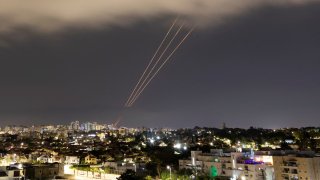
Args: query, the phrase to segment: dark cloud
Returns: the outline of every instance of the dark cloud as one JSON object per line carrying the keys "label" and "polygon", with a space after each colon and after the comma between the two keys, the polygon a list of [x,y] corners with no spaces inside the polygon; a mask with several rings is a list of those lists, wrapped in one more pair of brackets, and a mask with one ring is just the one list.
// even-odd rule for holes
{"label": "dark cloud", "polygon": [[100,1],[91,2],[86,0],[49,1],[35,0],[24,1],[14,0],[9,1],[1,0],[0,13],[1,24],[0,29],[0,33],[8,33],[13,32],[20,28],[27,28],[39,32],[52,32],[64,29],[70,27],[86,28],[91,27],[97,28],[105,27],[109,27],[113,25],[127,25],[133,22],[157,17],[169,14],[179,14],[188,17],[197,21],[199,25],[207,26],[209,21],[221,21],[226,16],[236,15],[245,12],[254,7],[265,6],[289,6],[296,5],[301,6],[313,2],[319,2],[319,0],[262,0],[258,1],[254,0],[244,0],[240,1],[228,0],[164,0],[159,1],[139,0],[124,0],[120,1],[116,0]]}

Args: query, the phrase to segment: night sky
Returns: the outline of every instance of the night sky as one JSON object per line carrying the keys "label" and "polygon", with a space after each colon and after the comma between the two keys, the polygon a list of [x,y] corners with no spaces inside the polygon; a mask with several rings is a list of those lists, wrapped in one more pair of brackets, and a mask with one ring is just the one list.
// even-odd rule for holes
{"label": "night sky", "polygon": [[[131,108],[122,108],[138,79],[170,25],[175,16],[172,11],[158,12],[147,18],[143,18],[144,14],[134,17],[120,17],[126,23],[116,23],[103,19],[89,25],[78,21],[64,24],[52,23],[45,28],[36,26],[43,21],[30,22],[36,17],[31,16],[24,21],[17,20],[16,23],[5,23],[0,26],[0,126],[17,124],[21,125],[42,124],[61,124],[76,120],[84,122],[91,121],[111,124],[121,113],[122,119],[119,125],[129,127],[170,127],[174,128],[199,126],[220,127],[224,121],[228,127],[238,127],[247,128],[251,126],[269,128],[312,126],[320,126],[320,1],[304,3],[273,5],[259,5],[246,9],[240,8],[239,12],[219,15],[219,17],[203,19],[185,13],[186,19],[191,19],[190,23],[199,23],[198,27],[178,51]],[[11,14],[3,12],[0,7],[0,22],[9,22]],[[17,10],[12,4],[12,11]],[[54,20],[47,18],[48,22]]]}

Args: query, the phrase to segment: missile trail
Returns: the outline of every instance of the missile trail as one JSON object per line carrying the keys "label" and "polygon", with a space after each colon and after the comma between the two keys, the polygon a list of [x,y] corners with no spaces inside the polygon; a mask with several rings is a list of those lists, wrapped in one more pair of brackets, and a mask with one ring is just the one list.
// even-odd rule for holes
{"label": "missile trail", "polygon": [[139,87],[134,94],[129,102],[130,105],[131,103],[131,102],[139,92],[141,89],[145,84],[148,79],[153,72],[154,74],[154,71],[158,64],[162,59],[163,56],[171,45],[173,41],[174,41],[181,30],[183,28],[184,24],[182,24],[178,29],[172,38],[166,46],[165,48],[149,72],[145,77],[143,81],[140,85]]}
{"label": "missile trail", "polygon": [[158,47],[154,54],[149,63],[145,69],[143,73],[139,79],[133,90],[130,95],[124,106],[127,107],[129,102],[131,99],[133,95],[136,91],[142,80],[143,80],[146,73],[149,69],[150,65],[153,63],[154,59],[163,45],[164,41],[165,42],[171,31],[177,22],[179,18],[178,16],[174,21],[171,26],[167,32],[165,36]]}
{"label": "missile trail", "polygon": [[166,59],[164,61],[161,65],[152,76],[143,87],[135,97],[134,95],[132,102],[131,100],[128,107],[130,107],[134,104],[137,99],[148,85],[151,81],[159,72],[167,62],[173,55],[184,42],[190,35],[193,32],[194,28],[195,27],[192,27],[179,43]]}

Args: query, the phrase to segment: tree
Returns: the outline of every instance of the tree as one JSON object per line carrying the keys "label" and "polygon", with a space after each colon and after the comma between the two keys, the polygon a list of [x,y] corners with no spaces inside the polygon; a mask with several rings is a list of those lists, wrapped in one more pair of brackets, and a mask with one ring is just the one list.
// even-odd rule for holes
{"label": "tree", "polygon": [[191,169],[187,169],[183,168],[185,169],[181,169],[176,173],[180,176],[191,176],[192,174],[192,170]]}
{"label": "tree", "polygon": [[136,175],[136,173],[134,171],[129,169],[130,170],[128,170],[122,174],[121,175],[121,176],[116,179],[120,180],[141,180],[143,179]]}
{"label": "tree", "polygon": [[284,150],[292,150],[292,149],[289,145],[289,144],[284,141],[281,143],[281,149]]}
{"label": "tree", "polygon": [[157,168],[157,164],[153,162],[148,162],[146,165],[147,174],[153,177],[157,176],[158,174]]}

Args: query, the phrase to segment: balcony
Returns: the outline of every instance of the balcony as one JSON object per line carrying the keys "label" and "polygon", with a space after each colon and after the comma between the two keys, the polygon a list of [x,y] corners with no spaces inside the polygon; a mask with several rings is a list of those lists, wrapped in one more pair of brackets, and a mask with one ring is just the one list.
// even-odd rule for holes
{"label": "balcony", "polygon": [[282,173],[283,174],[289,174],[289,171],[287,171],[283,170]]}
{"label": "balcony", "polygon": [[298,170],[296,169],[292,169],[291,172],[291,174],[298,174]]}
{"label": "balcony", "polygon": [[298,164],[295,162],[285,162],[280,165],[283,167],[298,167]]}
{"label": "balcony", "polygon": [[290,180],[290,179],[289,175],[284,175],[283,173],[282,178],[285,180]]}

